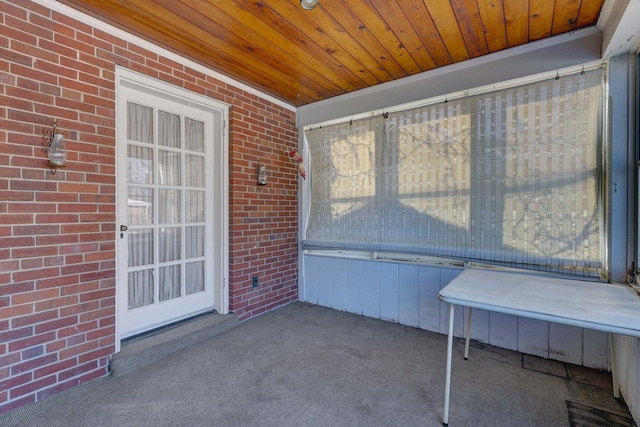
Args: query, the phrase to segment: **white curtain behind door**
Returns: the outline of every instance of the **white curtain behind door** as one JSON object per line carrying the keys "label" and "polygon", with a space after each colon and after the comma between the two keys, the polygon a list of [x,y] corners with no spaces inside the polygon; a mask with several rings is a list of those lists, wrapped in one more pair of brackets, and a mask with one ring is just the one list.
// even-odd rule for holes
{"label": "white curtain behind door", "polygon": [[[157,135],[154,136],[154,109],[130,102],[128,106],[128,219],[130,228],[129,235],[129,266],[137,270],[129,272],[129,309],[168,300],[205,290],[205,176],[205,141],[204,122],[183,117],[178,114],[157,110]],[[184,290],[182,284],[183,272],[185,281]],[[156,274],[158,284],[154,283]]]}
{"label": "white curtain behind door", "polygon": [[154,152],[153,148],[154,122],[152,108],[128,102],[127,109],[127,171],[128,193],[127,217],[129,229],[128,236],[129,246],[128,267],[136,270],[128,272],[128,308],[132,309],[154,303],[154,273],[152,267],[154,263],[154,201]]}
{"label": "white curtain behind door", "polygon": [[187,225],[185,229],[185,257],[188,261],[185,267],[185,291],[187,295],[205,290],[205,264],[203,259],[205,254],[205,141],[204,122],[185,118],[185,181],[185,198],[185,221]]}

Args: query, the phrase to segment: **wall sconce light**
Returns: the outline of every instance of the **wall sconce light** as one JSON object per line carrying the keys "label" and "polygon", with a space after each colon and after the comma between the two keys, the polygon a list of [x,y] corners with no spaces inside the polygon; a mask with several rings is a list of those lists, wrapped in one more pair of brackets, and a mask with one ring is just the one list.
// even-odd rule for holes
{"label": "wall sconce light", "polygon": [[266,166],[258,164],[257,169],[257,181],[259,185],[266,185],[267,183],[267,173]]}
{"label": "wall sconce light", "polygon": [[52,125],[52,130],[45,129],[43,137],[44,141],[43,145],[48,154],[50,168],[52,175],[56,173],[57,169],[65,167],[66,159],[66,151],[64,147],[64,137],[61,133],[57,131],[57,118]]}
{"label": "wall sconce light", "polygon": [[306,10],[310,10],[314,9],[317,5],[318,4],[318,0],[300,0],[301,7]]}

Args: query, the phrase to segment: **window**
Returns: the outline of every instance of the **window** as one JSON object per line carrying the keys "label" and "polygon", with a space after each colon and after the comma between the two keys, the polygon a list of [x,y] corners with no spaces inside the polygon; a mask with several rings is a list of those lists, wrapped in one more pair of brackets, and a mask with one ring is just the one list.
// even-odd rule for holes
{"label": "window", "polygon": [[453,258],[496,265],[598,277],[603,266],[599,179],[600,129],[603,80],[603,70],[591,70],[557,78],[359,120],[305,131],[310,153],[311,201],[305,248],[330,248],[387,251]]}

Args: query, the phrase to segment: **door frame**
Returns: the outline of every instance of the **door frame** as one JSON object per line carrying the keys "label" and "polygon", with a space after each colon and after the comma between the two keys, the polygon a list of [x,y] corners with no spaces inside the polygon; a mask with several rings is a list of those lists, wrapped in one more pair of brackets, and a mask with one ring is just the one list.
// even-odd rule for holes
{"label": "door frame", "polygon": [[[221,115],[221,129],[215,129],[213,152],[214,171],[217,175],[215,181],[220,182],[219,186],[213,185],[213,210],[215,216],[220,216],[223,220],[211,224],[211,237],[219,250],[214,251],[213,267],[214,275],[214,301],[211,307],[221,314],[227,314],[229,310],[229,164],[229,132],[228,125],[229,109],[230,105],[150,77],[116,65],[116,130],[115,134],[116,144],[116,160],[120,149],[125,149],[126,145],[119,140],[119,114],[118,110],[119,100],[119,91],[122,86],[150,92],[158,96],[165,96],[173,100]],[[118,242],[120,233],[118,224],[126,224],[126,218],[122,218],[122,209],[118,209],[117,200],[120,169],[116,163],[115,167],[116,189],[116,225],[114,235],[116,258],[116,308],[115,331],[116,335],[115,352],[119,352],[121,347],[120,328],[119,324],[120,308],[119,300],[123,297],[120,293],[118,282],[119,275],[118,268],[121,256]]]}

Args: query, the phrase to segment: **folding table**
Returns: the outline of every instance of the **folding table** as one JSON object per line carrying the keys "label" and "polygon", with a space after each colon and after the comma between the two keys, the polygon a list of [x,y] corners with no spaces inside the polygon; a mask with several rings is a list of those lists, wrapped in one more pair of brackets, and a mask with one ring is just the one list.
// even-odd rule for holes
{"label": "folding table", "polygon": [[619,398],[619,390],[615,343],[612,334],[626,335],[640,338],[640,297],[631,287],[623,285],[564,279],[524,274],[469,269],[464,271],[439,292],[440,300],[449,304],[449,320],[444,413],[443,418],[443,426],[448,426],[451,381],[454,310],[456,305],[469,307],[465,336],[465,360],[468,356],[471,309],[475,308],[607,332],[610,336],[612,373],[615,398]]}

